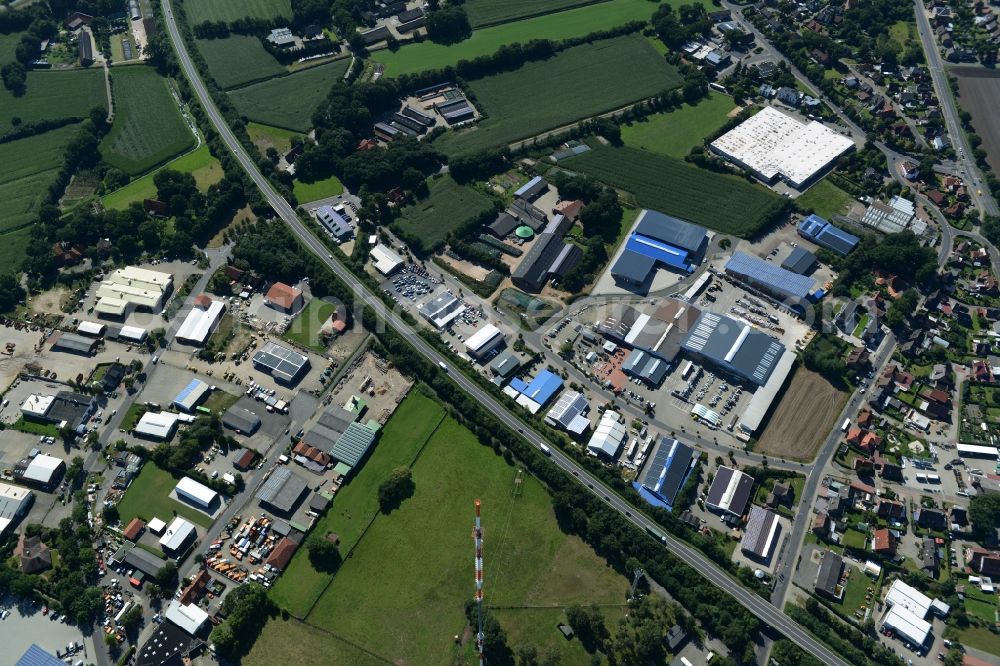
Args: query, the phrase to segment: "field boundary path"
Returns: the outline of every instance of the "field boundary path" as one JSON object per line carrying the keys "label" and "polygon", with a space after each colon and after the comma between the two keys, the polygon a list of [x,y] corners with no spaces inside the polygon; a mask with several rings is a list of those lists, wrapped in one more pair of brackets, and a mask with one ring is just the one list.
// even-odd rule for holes
{"label": "field boundary path", "polygon": [[111,85],[109,68],[106,60],[104,60],[102,65],[105,83],[106,92],[108,104],[108,113],[106,119],[107,124],[109,125],[113,122],[115,115],[115,110],[112,90]]}
{"label": "field boundary path", "polygon": [[[581,488],[599,498],[634,526],[656,535],[665,547],[722,591],[730,595],[752,614],[784,635],[826,665],[850,666],[844,659],[778,608],[745,587],[695,547],[670,534],[635,506],[618,495],[580,464],[556,447],[549,447],[549,442],[524,421],[510,411],[474,381],[458,370],[447,375],[459,388],[487,409],[500,424],[517,432],[526,442],[538,449],[549,449],[551,462],[580,482]],[[298,217],[294,208],[277,192],[235,135],[216,106],[188,52],[172,11],[170,0],[161,0],[161,8],[169,37],[183,72],[210,122],[242,168],[277,214],[306,249],[352,290],[355,297],[374,312],[375,316],[396,332],[419,354],[433,364],[446,368],[450,360],[435,349],[398,315],[394,312],[342,263],[338,261]]]}

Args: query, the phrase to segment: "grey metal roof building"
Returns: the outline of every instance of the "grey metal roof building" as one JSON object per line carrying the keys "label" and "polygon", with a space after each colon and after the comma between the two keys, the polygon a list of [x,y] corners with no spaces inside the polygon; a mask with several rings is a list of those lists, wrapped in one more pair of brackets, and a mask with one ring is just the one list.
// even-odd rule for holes
{"label": "grey metal roof building", "polygon": [[815,285],[815,280],[811,278],[791,272],[762,259],[740,252],[736,252],[725,266],[725,272],[777,298],[801,301],[806,299],[812,291]]}
{"label": "grey metal roof building", "polygon": [[261,350],[255,353],[252,358],[253,364],[257,369],[266,372],[282,383],[293,384],[303,371],[309,367],[310,363],[307,356],[269,341],[265,343]]}
{"label": "grey metal roof building", "polygon": [[668,505],[672,505],[687,476],[694,458],[694,449],[672,438],[662,438],[657,444],[641,477],[640,482],[643,487]]}
{"label": "grey metal roof building", "polygon": [[61,332],[53,343],[52,350],[87,355],[91,354],[98,343],[98,339],[89,338],[71,333]]}
{"label": "grey metal roof building", "polygon": [[60,391],[55,395],[45,418],[54,422],[64,423],[74,430],[78,430],[81,426],[97,409],[97,403],[95,397],[69,391]]}
{"label": "grey metal roof building", "polygon": [[368,426],[356,422],[352,422],[329,451],[330,455],[338,461],[354,467],[362,460],[376,439],[377,431]]}
{"label": "grey metal roof building", "polygon": [[710,508],[737,516],[741,516],[747,505],[754,482],[753,478],[741,471],[725,466],[720,466],[717,471],[706,497],[706,505]]}
{"label": "grey metal roof building", "polygon": [[682,348],[692,355],[759,385],[765,384],[772,371],[784,352],[785,346],[776,339],[732,318],[705,310],[682,344]]}
{"label": "grey metal roof building", "polygon": [[581,258],[583,252],[575,245],[564,243],[558,235],[543,232],[537,238],[534,244],[515,269],[511,276],[512,282],[522,290],[534,292],[540,291],[550,276],[564,277]]}
{"label": "grey metal roof building", "polygon": [[382,25],[367,31],[360,33],[363,40],[366,45],[370,45],[388,38],[391,33],[386,26]]}
{"label": "grey metal roof building", "polygon": [[308,488],[308,484],[306,480],[296,474],[288,466],[277,466],[257,493],[257,498],[261,504],[266,506],[272,510],[285,515],[290,514]]}
{"label": "grey metal roof building", "polygon": [[505,238],[511,234],[520,224],[519,220],[506,211],[500,213],[496,219],[487,226],[490,232],[501,239]]}
{"label": "grey metal roof building", "polygon": [[252,435],[261,424],[260,418],[248,409],[234,405],[223,415],[222,422],[224,426],[237,431],[245,435]]}
{"label": "grey metal roof building", "polygon": [[505,352],[496,357],[490,364],[489,369],[496,375],[500,377],[506,378],[512,375],[520,367],[520,363],[514,354],[510,352]]}
{"label": "grey metal roof building", "polygon": [[656,211],[645,210],[635,228],[634,232],[656,239],[687,251],[691,254],[696,254],[702,250],[707,238],[707,232],[705,228]]}
{"label": "grey metal roof building", "polygon": [[533,201],[549,189],[549,184],[540,176],[535,176],[524,185],[514,192],[514,196],[528,201]]}
{"label": "grey metal roof building", "polygon": [[155,577],[167,562],[165,560],[141,548],[131,545],[121,561],[131,567],[139,570],[151,577]]}
{"label": "grey metal roof building", "polygon": [[615,279],[635,284],[643,284],[656,267],[660,264],[690,273],[700,259],[706,244],[707,232],[704,228],[656,211],[643,210],[635,227],[629,236],[624,249],[610,271]]}
{"label": "grey metal roof building", "polygon": [[33,643],[23,655],[16,662],[15,666],[64,666],[62,661],[44,650],[36,644]]}
{"label": "grey metal roof building", "polygon": [[321,414],[315,423],[303,434],[302,441],[308,445],[324,451],[330,451],[344,432],[355,419],[355,415],[340,406],[332,406]]}
{"label": "grey metal roof building", "polygon": [[770,558],[781,529],[777,514],[769,510],[756,506],[752,506],[741,543],[741,549],[743,553],[756,559],[765,561]]}
{"label": "grey metal roof building", "polygon": [[815,266],[817,262],[816,256],[811,252],[801,247],[792,248],[791,254],[781,263],[781,268],[801,275],[807,275]]}
{"label": "grey metal roof building", "polygon": [[825,550],[822,561],[819,567],[814,585],[814,590],[818,593],[822,593],[833,599],[840,599],[843,595],[843,588],[840,587],[840,580],[843,567],[843,560],[841,556],[829,550]]}

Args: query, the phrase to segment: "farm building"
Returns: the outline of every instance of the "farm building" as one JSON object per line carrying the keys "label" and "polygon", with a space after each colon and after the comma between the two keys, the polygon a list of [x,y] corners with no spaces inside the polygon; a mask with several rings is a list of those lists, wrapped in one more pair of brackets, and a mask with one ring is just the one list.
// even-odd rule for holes
{"label": "farm building", "polygon": [[89,32],[85,30],[81,30],[78,34],[78,41],[79,61],[81,66],[88,67],[94,63],[94,54],[93,41]]}
{"label": "farm building", "polygon": [[815,268],[817,261],[815,254],[801,247],[795,247],[781,264],[781,268],[801,275],[807,275]]}
{"label": "farm building", "polygon": [[307,356],[272,342],[268,341],[252,358],[253,365],[258,370],[268,373],[278,381],[287,384],[294,384],[303,372],[308,369],[310,362]]}
{"label": "farm building", "polygon": [[754,479],[743,472],[726,466],[720,466],[717,471],[707,494],[705,503],[708,508],[718,512],[727,513],[738,517],[743,515],[751,495]]}
{"label": "farm building", "polygon": [[354,232],[354,228],[347,216],[345,215],[343,204],[336,206],[325,205],[317,208],[315,212],[317,219],[335,239],[342,240],[349,238]]}
{"label": "farm building", "polygon": [[403,34],[409,33],[423,26],[426,21],[426,16],[422,8],[418,7],[406,10],[397,14],[397,31]]}
{"label": "farm building", "polygon": [[816,121],[803,122],[772,107],[764,107],[763,109],[713,142],[710,147],[716,152],[736,164],[748,170],[764,182],[773,183],[780,179],[797,189],[802,189],[823,172],[841,155],[854,147],[854,141]]}
{"label": "farm building", "polygon": [[378,434],[378,426],[375,421],[365,425],[355,421],[350,423],[344,433],[339,437],[329,453],[332,458],[353,468],[358,466],[373,445]]}
{"label": "farm building", "polygon": [[382,25],[360,33],[362,39],[367,46],[386,40],[391,34],[389,30],[385,25]]}
{"label": "farm building", "polygon": [[466,310],[465,304],[448,289],[445,289],[418,306],[417,310],[423,318],[440,330],[447,327]]}
{"label": "farm building", "polygon": [[707,231],[702,227],[656,211],[643,210],[640,214],[636,225],[626,242],[626,246],[611,270],[612,276],[618,281],[639,285],[644,283],[657,266],[663,265],[688,274],[700,260],[706,245]]}
{"label": "farm building", "polygon": [[260,418],[248,409],[234,405],[223,415],[222,422],[224,426],[244,435],[251,436],[261,424]]}
{"label": "farm building", "polygon": [[272,29],[268,36],[265,38],[267,42],[277,47],[282,48],[290,47],[295,45],[296,39],[290,28],[286,27]]}
{"label": "farm building", "polygon": [[322,451],[330,451],[344,432],[355,419],[355,415],[338,405],[333,405],[324,411],[312,425],[307,427],[302,437],[301,442]]}
{"label": "farm building", "polygon": [[218,497],[218,493],[205,485],[186,476],[180,479],[175,487],[176,496],[181,499],[203,510],[209,510]]}
{"label": "farm building", "polygon": [[101,283],[97,290],[95,310],[99,315],[118,317],[124,316],[129,308],[153,312],[159,311],[173,287],[173,275],[166,273],[130,266],[116,270]]}
{"label": "farm building", "polygon": [[518,287],[529,292],[539,292],[549,279],[557,279],[563,277],[578,263],[582,256],[582,250],[576,245],[563,242],[561,236],[553,233],[541,233],[511,275],[512,282]]}
{"label": "farm building", "polygon": [[378,244],[371,250],[370,254],[373,264],[377,271],[384,275],[388,276],[401,268],[404,263],[401,257],[388,247],[382,244]]}
{"label": "farm building", "polygon": [[106,329],[106,325],[87,321],[81,321],[77,327],[77,333],[83,335],[94,337],[99,337],[103,336]]}
{"label": "farm building", "polygon": [[176,335],[177,340],[192,345],[203,345],[215,329],[225,311],[225,302],[221,300],[215,300],[203,294],[195,298],[194,306],[185,318]]}
{"label": "farm building", "polygon": [[290,314],[298,311],[304,304],[302,291],[295,287],[279,282],[275,282],[268,290],[265,295],[264,300],[265,304],[278,311]]}
{"label": "farm building", "polygon": [[692,448],[672,438],[662,438],[656,444],[638,480],[632,484],[644,499],[651,504],[671,510],[676,497],[684,484],[697,459]]}
{"label": "farm building", "polygon": [[508,386],[503,390],[519,404],[527,409],[532,413],[536,413],[539,409],[550,401],[563,387],[562,378],[550,371],[542,369],[529,384],[519,378],[512,379]]}
{"label": "farm building", "polygon": [[99,342],[99,340],[90,337],[86,337],[72,333],[57,331],[53,334],[51,350],[81,355],[92,355]]}
{"label": "farm building", "polygon": [[562,393],[553,408],[547,413],[545,419],[547,423],[554,425],[576,435],[580,435],[592,426],[589,419],[585,415],[589,409],[589,402],[580,392],[568,390]]}
{"label": "farm building", "polygon": [[785,351],[784,345],[776,339],[732,318],[705,310],[701,315],[696,325],[689,333],[682,345],[683,349],[697,359],[714,365],[758,385],[764,385]]}
{"label": "farm building", "polygon": [[844,588],[841,584],[841,577],[844,565],[842,556],[827,549],[822,556],[822,561],[818,569],[816,578],[814,582],[814,592],[839,601],[843,596]]}
{"label": "farm building", "polygon": [[196,530],[193,524],[180,516],[176,516],[168,525],[158,542],[162,550],[167,554],[172,556],[179,555],[197,536]]}
{"label": "farm building", "polygon": [[23,483],[49,489],[56,484],[65,468],[64,460],[45,454],[41,453],[36,455],[22,468],[19,463],[14,469],[14,479]]}
{"label": "farm building", "polygon": [[639,350],[668,362],[672,362],[680,350],[684,339],[697,322],[702,313],[700,309],[686,302],[667,297],[653,312],[645,313],[629,305],[616,306],[612,312],[596,326],[597,331],[616,344],[635,350]]}
{"label": "farm building", "polygon": [[33,503],[35,496],[33,491],[6,483],[0,482],[0,539],[19,522],[25,516]]}
{"label": "farm building", "polygon": [[466,350],[469,356],[475,360],[480,361],[484,359],[492,352],[502,347],[505,342],[505,337],[503,333],[499,328],[492,324],[487,323],[472,334],[465,342]]}
{"label": "farm building", "polygon": [[262,506],[284,516],[290,515],[308,489],[308,484],[306,480],[296,474],[288,466],[280,466],[275,468],[257,493],[257,498]]}
{"label": "farm building", "polygon": [[535,176],[522,186],[515,191],[514,196],[529,202],[532,202],[548,190],[549,184],[540,176]]}
{"label": "farm building", "polygon": [[893,630],[900,636],[917,646],[923,646],[931,635],[932,625],[926,618],[932,613],[944,617],[951,609],[940,600],[933,600],[900,579],[895,579],[884,599],[884,603],[889,609],[882,620],[882,626]]}
{"label": "farm building", "polygon": [[741,252],[735,252],[725,266],[726,273],[741,281],[778,299],[789,299],[797,303],[808,299],[812,293],[816,283],[812,278],[789,271],[757,257]]}
{"label": "farm building", "polygon": [[178,394],[173,401],[173,405],[185,412],[191,412],[204,398],[209,393],[210,389],[209,385],[196,378],[190,381]]}
{"label": "farm building", "polygon": [[765,562],[770,559],[781,530],[781,526],[776,513],[758,506],[752,506],[749,515],[741,543],[741,551],[750,558]]}
{"label": "farm building", "polygon": [[620,450],[627,436],[627,427],[623,422],[620,414],[610,409],[605,411],[587,445],[588,453],[610,460],[614,459]]}
{"label": "farm building", "polygon": [[209,621],[209,617],[208,613],[195,604],[182,604],[178,599],[172,599],[164,613],[164,618],[189,634],[193,636],[198,634]]}
{"label": "farm building", "polygon": [[858,244],[859,238],[836,227],[822,217],[812,214],[801,221],[798,227],[798,232],[800,236],[845,257]]}

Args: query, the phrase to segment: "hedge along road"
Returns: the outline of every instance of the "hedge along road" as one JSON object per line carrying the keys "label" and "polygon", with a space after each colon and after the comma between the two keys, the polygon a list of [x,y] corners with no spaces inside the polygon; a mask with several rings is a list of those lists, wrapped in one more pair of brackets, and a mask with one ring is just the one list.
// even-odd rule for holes
{"label": "hedge along road", "polygon": [[[660,535],[663,543],[670,551],[762,620],[776,629],[825,664],[850,665],[781,611],[737,582],[699,551],[669,534],[663,534],[662,529],[556,448],[548,446],[546,440],[505,408],[470,379],[459,372],[448,374],[458,386],[490,411],[501,423],[523,435],[524,439],[539,449],[544,445],[551,450],[551,460],[558,466],[578,479],[583,486],[636,526]],[[374,310],[379,318],[390,326],[422,355],[433,363],[444,366],[447,359],[437,352],[371,292],[344,266],[333,258],[324,245],[308,231],[290,204],[274,190],[232,132],[211,98],[188,53],[171,10],[170,0],[161,0],[161,8],[165,17],[169,36],[184,72],[208,117],[227,146],[276,212],[304,245],[318,257],[333,273],[353,290],[355,297]]]}

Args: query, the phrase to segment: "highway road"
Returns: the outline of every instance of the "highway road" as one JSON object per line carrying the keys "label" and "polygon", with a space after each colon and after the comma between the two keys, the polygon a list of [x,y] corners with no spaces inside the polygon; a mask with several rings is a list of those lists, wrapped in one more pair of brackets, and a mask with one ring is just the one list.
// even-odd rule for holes
{"label": "highway road", "polygon": [[976,163],[964,132],[961,127],[956,106],[947,75],[934,34],[925,10],[922,0],[914,0],[914,8],[920,37],[929,70],[945,121],[947,130],[957,154],[956,161],[962,165],[967,173],[973,180],[973,186],[969,187],[970,197],[982,213],[997,216],[1000,210],[988,189],[981,189],[983,184],[983,176]]}
{"label": "highway road", "polygon": [[[210,121],[226,145],[278,215],[306,247],[320,258],[334,274],[352,289],[356,298],[375,310],[384,321],[406,339],[424,357],[437,364],[446,364],[448,360],[436,351],[371,292],[345,267],[333,258],[324,245],[309,232],[292,207],[270,184],[232,132],[214,103],[189,55],[174,18],[169,0],[161,0],[161,6],[170,38],[182,69]],[[604,486],[574,461],[553,447],[551,451],[553,462],[568,473],[636,526],[663,535],[662,540],[669,550],[758,617],[825,664],[844,666],[849,664],[783,613],[758,595],[744,588],[698,550],[662,531],[660,527]],[[449,375],[461,388],[491,412],[500,422],[522,434],[533,445],[540,448],[547,441],[510,412],[475,383],[460,372],[453,372]]]}

